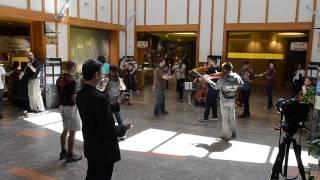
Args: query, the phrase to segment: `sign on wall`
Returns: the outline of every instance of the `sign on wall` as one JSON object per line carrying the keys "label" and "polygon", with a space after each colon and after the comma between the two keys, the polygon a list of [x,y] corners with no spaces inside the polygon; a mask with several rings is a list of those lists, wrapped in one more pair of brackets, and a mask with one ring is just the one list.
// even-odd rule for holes
{"label": "sign on wall", "polygon": [[308,43],[306,42],[291,42],[290,46],[290,50],[293,51],[307,51],[307,49]]}
{"label": "sign on wall", "polygon": [[148,41],[137,41],[137,48],[148,48]]}
{"label": "sign on wall", "polygon": [[58,35],[46,35],[46,44],[48,44],[57,45],[58,43]]}

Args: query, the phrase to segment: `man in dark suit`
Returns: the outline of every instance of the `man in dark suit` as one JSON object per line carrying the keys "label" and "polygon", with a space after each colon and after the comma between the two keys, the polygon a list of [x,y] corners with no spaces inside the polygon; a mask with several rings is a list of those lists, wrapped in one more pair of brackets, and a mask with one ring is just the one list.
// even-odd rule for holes
{"label": "man in dark suit", "polygon": [[77,93],[76,103],[79,110],[82,122],[82,128],[84,143],[84,154],[88,162],[88,166],[86,180],[107,180],[111,179],[114,165],[114,163],[121,159],[117,136],[121,137],[125,135],[126,130],[130,128],[131,124],[129,123],[122,125],[116,126],[111,112],[109,99],[101,92],[96,88],[97,84],[102,81],[102,76],[101,69],[102,65],[99,61],[93,60],[88,60],[83,65],[82,70],[84,81],[84,87]]}

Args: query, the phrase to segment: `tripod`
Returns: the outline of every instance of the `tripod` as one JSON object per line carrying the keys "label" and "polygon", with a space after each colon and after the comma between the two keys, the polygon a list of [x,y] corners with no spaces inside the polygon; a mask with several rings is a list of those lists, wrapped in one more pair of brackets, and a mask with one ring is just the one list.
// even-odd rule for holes
{"label": "tripod", "polygon": [[[287,179],[288,162],[289,156],[289,152],[290,146],[292,143],[295,154],[298,166],[299,172],[302,178],[302,180],[306,180],[305,172],[303,164],[301,158],[301,145],[297,143],[296,139],[291,136],[286,136],[288,137],[284,137],[282,142],[279,145],[279,151],[276,160],[272,169],[272,172],[270,180],[278,180],[279,178],[280,172],[284,178]],[[283,160],[285,160],[285,162],[283,167],[283,171],[282,173],[282,168]],[[295,179],[299,176],[296,177],[292,179]]]}

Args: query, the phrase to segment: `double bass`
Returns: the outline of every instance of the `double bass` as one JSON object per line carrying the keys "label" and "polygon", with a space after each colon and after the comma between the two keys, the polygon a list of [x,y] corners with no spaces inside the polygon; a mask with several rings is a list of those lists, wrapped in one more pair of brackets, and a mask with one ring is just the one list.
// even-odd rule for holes
{"label": "double bass", "polygon": [[[220,72],[218,73],[207,75],[201,75],[203,74],[209,70],[210,66],[204,66],[202,67],[193,69],[193,70],[190,71],[196,74],[196,75],[202,79],[205,79],[202,81],[200,81],[195,94],[194,98],[196,102],[197,103],[201,103],[199,104],[205,103],[208,90],[208,85],[210,85],[213,89],[215,85],[215,83],[214,82],[223,76],[223,73]],[[198,82],[198,78],[197,78],[192,82],[194,83]]]}

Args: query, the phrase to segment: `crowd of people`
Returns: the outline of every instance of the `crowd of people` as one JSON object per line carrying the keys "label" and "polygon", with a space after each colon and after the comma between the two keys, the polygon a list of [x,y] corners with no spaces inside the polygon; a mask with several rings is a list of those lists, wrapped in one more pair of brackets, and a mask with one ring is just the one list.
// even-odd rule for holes
{"label": "crowd of people", "polygon": [[[122,59],[118,65],[110,65],[102,55],[95,60],[87,60],[82,67],[83,85],[79,91],[74,76],[77,70],[77,63],[73,61],[67,61],[64,72],[56,82],[60,105],[59,110],[61,114],[63,123],[63,131],[60,136],[61,149],[59,159],[68,162],[74,162],[82,159],[81,155],[74,152],[74,145],[76,132],[82,130],[84,142],[84,155],[88,161],[87,179],[111,179],[114,163],[120,160],[120,153],[118,141],[126,139],[126,131],[132,127],[131,123],[124,121],[120,110],[124,94],[127,104],[131,104],[132,93],[137,91],[135,75],[137,71],[137,63],[130,57]],[[205,107],[201,122],[207,122],[211,119],[218,119],[217,102],[220,108],[222,124],[221,139],[228,141],[236,137],[236,101],[240,101],[239,105],[243,106],[243,112],[237,118],[250,118],[250,98],[255,78],[264,77],[264,84],[267,100],[266,109],[271,109],[273,105],[272,96],[276,82],[276,70],[274,62],[270,61],[264,72],[256,74],[250,66],[249,61],[244,61],[240,70],[236,73],[231,62],[224,62],[220,67],[215,57],[209,56],[207,66],[194,69],[199,76],[197,80],[208,84],[205,100]],[[176,79],[177,102],[183,102],[184,93],[184,83],[187,77],[187,67],[179,57],[176,62],[169,70],[164,57],[159,57],[154,75],[153,89],[155,93],[154,116],[169,115],[165,105],[165,95],[168,81]],[[39,75],[40,71],[40,64],[34,57],[33,52],[28,52],[29,63],[19,76],[20,80],[25,77],[28,81],[28,92],[31,112],[41,112],[45,111],[41,95]],[[293,96],[299,100],[310,104],[314,103],[315,83],[311,78],[306,77],[300,65],[294,74],[292,82]],[[0,67],[0,119],[1,117],[3,91],[5,87],[5,71]],[[209,119],[210,111],[212,115]]]}

